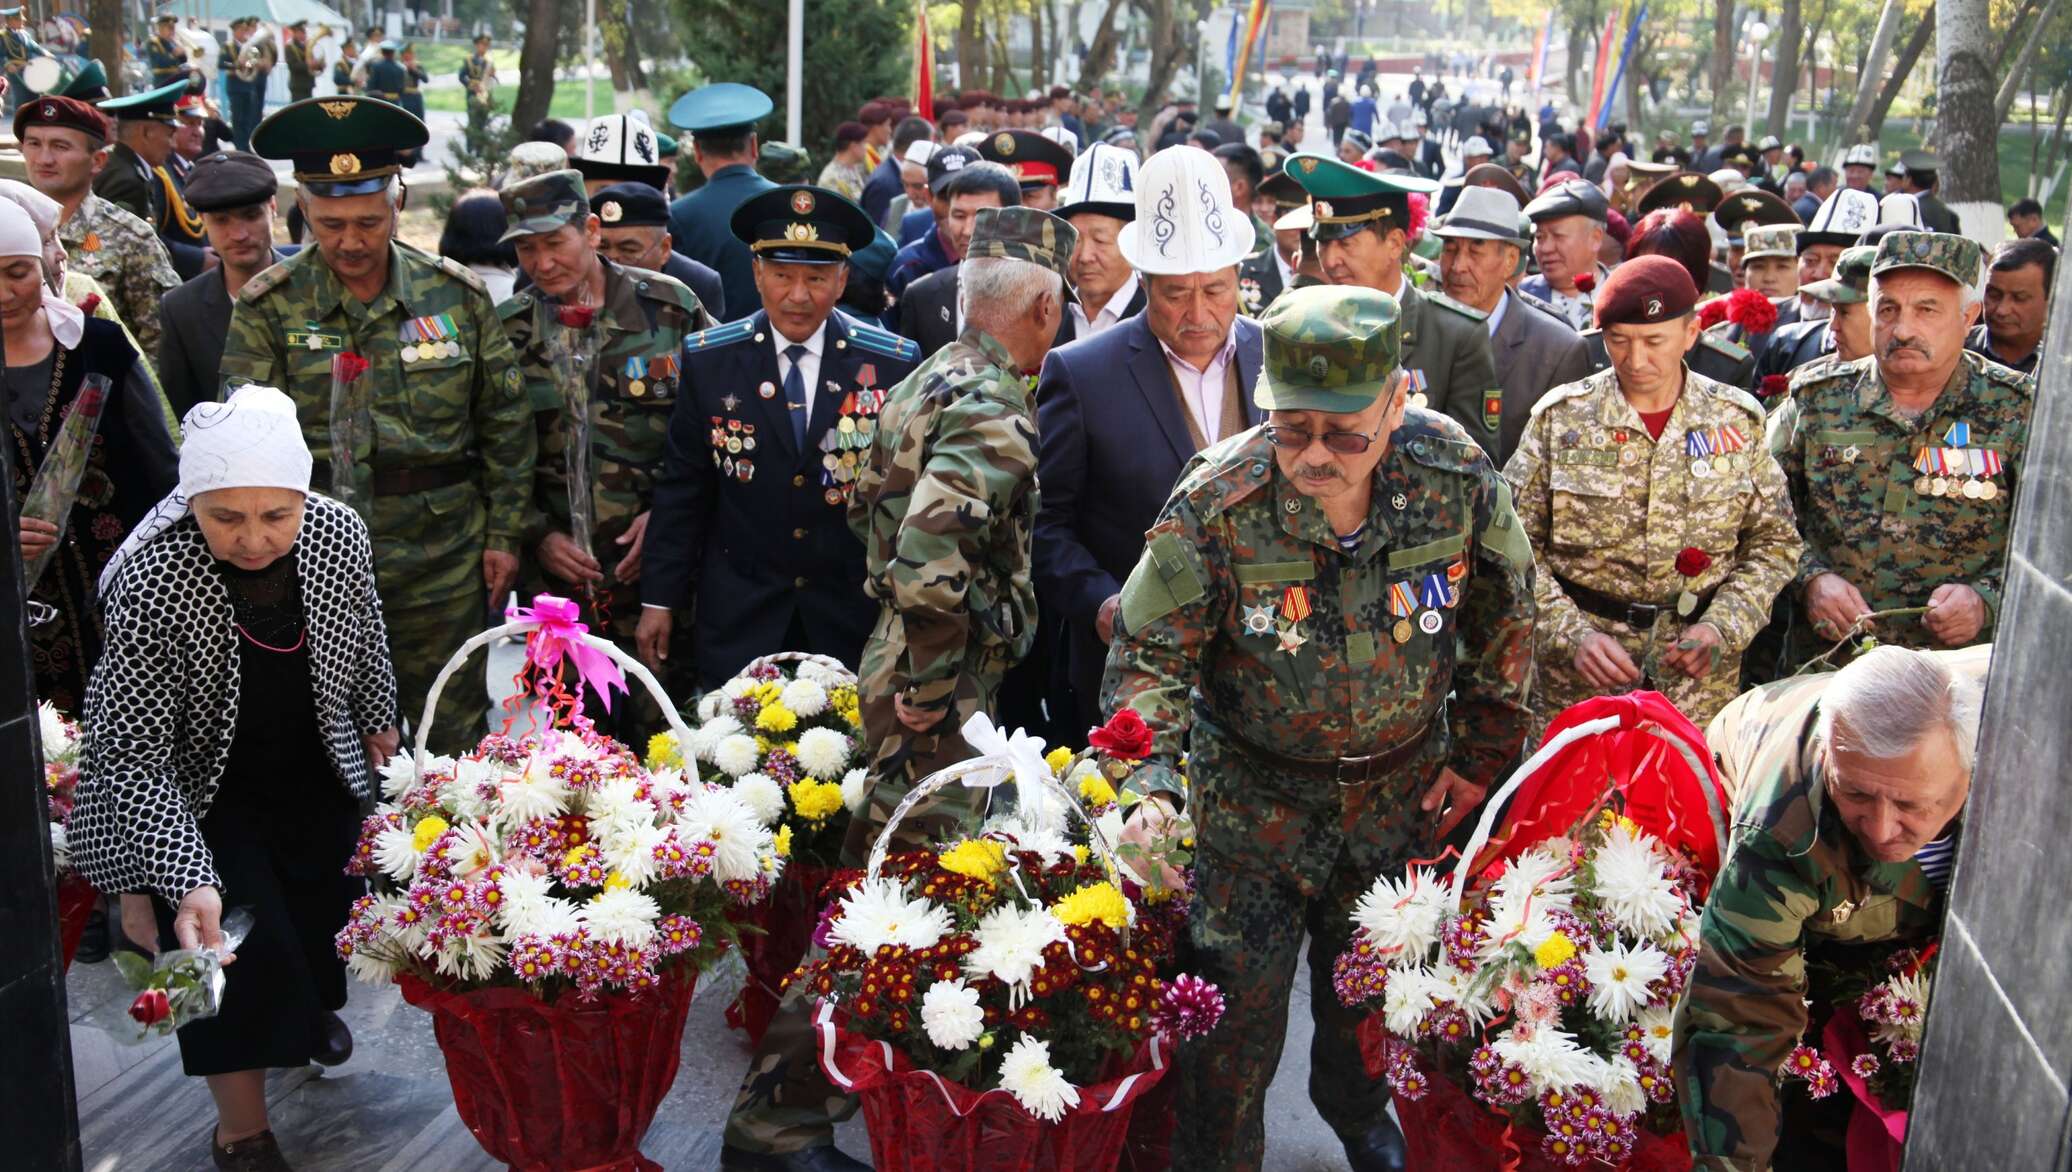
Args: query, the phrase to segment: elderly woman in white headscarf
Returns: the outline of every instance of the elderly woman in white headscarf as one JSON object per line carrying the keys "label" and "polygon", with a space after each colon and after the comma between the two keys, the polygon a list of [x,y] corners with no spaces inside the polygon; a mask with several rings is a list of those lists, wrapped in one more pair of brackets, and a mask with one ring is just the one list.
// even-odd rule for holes
{"label": "elderly woman in white headscarf", "polygon": [[[44,619],[31,627],[32,664],[38,697],[77,716],[88,676],[103,647],[94,583],[123,537],[175,483],[177,457],[164,408],[144,362],[119,325],[88,317],[58,293],[43,241],[30,215],[14,202],[0,199],[0,345],[5,351],[4,404],[17,498],[22,500],[51,456],[54,467],[85,460],[77,481],[58,492],[42,515],[17,518],[18,543],[25,563],[44,558],[44,567],[30,594]],[[91,444],[71,444],[61,438],[66,417],[93,375],[107,382]]]}
{"label": "elderly woman in white headscarf", "polygon": [[70,826],[74,862],[97,887],[122,894],[122,926],[140,945],[220,946],[225,906],[250,909],[254,925],[229,966],[222,1013],[178,1031],[184,1070],[207,1079],[219,1113],[211,1150],[217,1168],[285,1169],[267,1120],[265,1070],[346,1060],[352,1040],[336,1012],[345,1002],[345,972],[332,944],[362,884],[345,874],[374,770],[397,750],[396,692],[366,527],[352,510],[309,490],[312,461],[291,401],[277,389],[250,385],[222,403],[198,403],[186,416],[178,486],[132,533],[103,575],[108,645],[87,693],[79,800]]}

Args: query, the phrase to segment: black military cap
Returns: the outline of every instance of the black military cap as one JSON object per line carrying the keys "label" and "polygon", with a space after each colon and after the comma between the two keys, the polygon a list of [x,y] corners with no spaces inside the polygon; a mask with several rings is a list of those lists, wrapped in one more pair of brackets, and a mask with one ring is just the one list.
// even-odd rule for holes
{"label": "black military cap", "polygon": [[306,99],[283,106],[264,119],[252,133],[251,149],[263,158],[293,160],[293,175],[313,197],[344,197],[378,192],[401,170],[399,154],[423,147],[430,137],[424,122],[397,105],[370,97],[347,95]]}
{"label": "black military cap", "polygon": [[1609,204],[1604,192],[1594,184],[1579,180],[1567,180],[1543,192],[1524,206],[1523,213],[1536,224],[1548,220],[1582,215],[1603,224],[1608,222]]}
{"label": "black military cap", "polygon": [[1641,215],[1662,208],[1682,208],[1702,217],[1708,214],[1722,202],[1724,194],[1719,184],[1706,175],[1694,172],[1681,172],[1657,182],[1637,201],[1636,210]]}
{"label": "black military cap", "polygon": [[257,155],[237,150],[224,150],[203,156],[194,163],[185,187],[184,196],[188,205],[199,212],[225,211],[259,204],[275,196],[279,185],[271,166]]}
{"label": "black military cap", "polygon": [[1741,235],[1745,226],[1751,227],[1769,225],[1798,225],[1800,220],[1790,206],[1778,196],[1764,189],[1749,187],[1727,196],[1712,212],[1713,219],[1732,237]]}
{"label": "black military cap", "polygon": [[1043,186],[1060,186],[1073,163],[1073,153],[1062,145],[1036,131],[1024,130],[1009,130],[995,133],[980,144],[979,153],[984,160],[1002,164],[1012,172],[1024,189]]}
{"label": "black military cap", "polygon": [[952,177],[970,164],[983,161],[979,153],[969,147],[949,146],[937,150],[931,155],[926,167],[927,182],[932,194],[939,194]]}
{"label": "black military cap", "polygon": [[838,193],[815,185],[783,185],[748,199],[737,208],[730,219],[730,230],[760,258],[795,263],[830,264],[845,262],[853,251],[867,248],[875,239],[876,227],[862,209]]}
{"label": "black military cap", "polygon": [[628,181],[601,188],[590,198],[590,204],[605,228],[666,226],[668,218],[667,199],[660,190],[645,183]]}
{"label": "black military cap", "polygon": [[1293,176],[1286,171],[1285,168],[1263,178],[1257,191],[1274,199],[1277,208],[1284,212],[1307,204],[1307,194]]}

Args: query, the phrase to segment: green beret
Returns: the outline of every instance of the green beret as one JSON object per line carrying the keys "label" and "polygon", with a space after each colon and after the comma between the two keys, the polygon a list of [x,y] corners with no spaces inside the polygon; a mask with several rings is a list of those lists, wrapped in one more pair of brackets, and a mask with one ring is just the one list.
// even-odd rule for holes
{"label": "green beret", "polygon": [[1367,409],[1386,389],[1398,367],[1400,349],[1400,307],[1392,296],[1357,286],[1312,286],[1285,291],[1258,321],[1263,333],[1263,365],[1253,392],[1256,404],[1265,411],[1314,411],[1345,415]]}

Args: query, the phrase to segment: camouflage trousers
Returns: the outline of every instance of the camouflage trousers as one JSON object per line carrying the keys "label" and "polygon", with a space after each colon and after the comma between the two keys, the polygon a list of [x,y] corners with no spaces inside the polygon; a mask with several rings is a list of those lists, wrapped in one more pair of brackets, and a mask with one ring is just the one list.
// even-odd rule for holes
{"label": "camouflage trousers", "polygon": [[1663,655],[1674,650],[1683,630],[1693,622],[1670,612],[1658,615],[1652,628],[1643,630],[1623,623],[1590,616],[1594,628],[1616,639],[1643,674],[1641,681],[1627,688],[1605,689],[1590,683],[1575,669],[1573,656],[1552,649],[1536,638],[1537,675],[1532,697],[1534,724],[1532,743],[1537,745],[1548,724],[1568,707],[1595,696],[1650,689],[1665,694],[1690,721],[1701,729],[1742,690],[1740,680],[1741,656],[1722,647],[1718,661],[1706,675],[1694,678],[1660,664]]}
{"label": "camouflage trousers", "polygon": [[[1438,764],[1428,753],[1393,775],[1357,786],[1269,777],[1261,767],[1237,756],[1197,725],[1191,763],[1197,802],[1196,898],[1190,916],[1191,971],[1223,989],[1228,1009],[1218,1030],[1180,1047],[1176,1056],[1177,1098],[1172,1167],[1197,1172],[1251,1172],[1263,1167],[1266,1095],[1283,1053],[1289,1004],[1305,933],[1308,937],[1309,999],[1313,1023],[1308,1094],[1327,1124],[1342,1136],[1361,1136],[1383,1117],[1390,1098],[1385,1081],[1368,1078],[1357,1047],[1357,1026],[1366,1013],[1342,1006],[1332,987],[1333,961],[1349,944],[1353,908],[1378,874],[1395,872],[1428,843],[1428,831],[1416,803]],[[1303,816],[1302,841],[1284,850],[1273,847],[1287,806],[1254,795],[1299,790],[1323,796]],[[1333,842],[1327,857],[1314,848]]]}
{"label": "camouflage trousers", "polygon": [[[864,649],[859,686],[861,715],[870,749],[870,778],[862,812],[852,820],[841,858],[845,866],[862,867],[894,808],[922,777],[970,757],[972,751],[956,731],[975,712],[986,711],[997,693],[1005,666],[981,652],[960,676],[952,708],[935,730],[917,735],[898,723],[893,704],[897,652],[890,642],[874,637]],[[857,1101],[834,1087],[822,1072],[811,1020],[812,1005],[802,989],[792,989],[780,1005],[748,1067],[725,1127],[724,1141],[729,1147],[753,1153],[785,1153],[831,1144],[834,1124],[853,1115]],[[982,821],[984,792],[954,787],[916,808],[900,824],[889,847],[893,851],[919,849]]]}
{"label": "camouflage trousers", "polygon": [[[385,606],[383,615],[398,689],[399,718],[411,729],[404,746],[414,746],[429,689],[450,656],[468,638],[485,629],[486,615],[483,594],[472,591],[454,599],[408,607]],[[432,722],[432,753],[457,754],[476,745],[484,735],[489,705],[482,671],[463,668],[447,681]]]}

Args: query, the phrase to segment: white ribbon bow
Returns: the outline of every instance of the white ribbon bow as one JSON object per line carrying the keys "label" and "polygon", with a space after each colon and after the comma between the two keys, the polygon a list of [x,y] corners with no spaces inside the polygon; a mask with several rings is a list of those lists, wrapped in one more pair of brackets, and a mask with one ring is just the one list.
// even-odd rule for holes
{"label": "white ribbon bow", "polygon": [[1052,773],[1044,757],[1045,740],[1017,728],[1010,734],[994,725],[987,714],[980,712],[971,717],[960,730],[963,738],[979,756],[1005,767],[1009,774],[986,781],[967,780],[967,784],[990,788],[1011,776],[1023,794],[1040,792]]}

